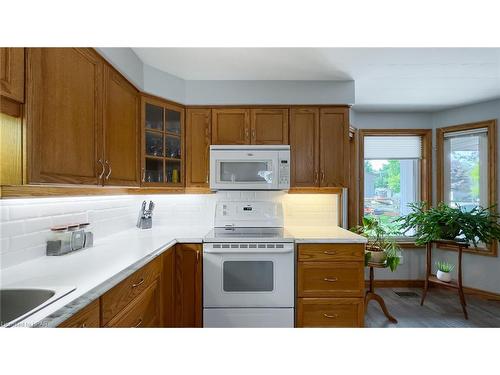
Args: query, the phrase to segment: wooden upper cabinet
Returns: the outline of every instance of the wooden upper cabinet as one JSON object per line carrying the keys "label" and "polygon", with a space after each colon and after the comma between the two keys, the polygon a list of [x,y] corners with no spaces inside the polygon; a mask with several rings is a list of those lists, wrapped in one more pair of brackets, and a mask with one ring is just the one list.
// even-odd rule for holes
{"label": "wooden upper cabinet", "polygon": [[104,90],[105,94],[104,113],[104,155],[105,171],[103,179],[105,185],[115,185],[138,186],[140,182],[139,146],[140,138],[140,128],[139,124],[140,102],[138,91],[125,79],[111,67],[105,66],[105,81]]}
{"label": "wooden upper cabinet", "polygon": [[288,109],[251,109],[251,144],[288,144]]}
{"label": "wooden upper cabinet", "polygon": [[209,179],[209,150],[211,139],[211,109],[188,109],[186,113],[187,120],[186,123],[186,187],[208,187]]}
{"label": "wooden upper cabinet", "polygon": [[349,129],[348,108],[335,108],[322,108],[320,111],[320,187],[347,187],[349,182],[349,165],[348,161],[349,133]]}
{"label": "wooden upper cabinet", "polygon": [[240,109],[228,108],[226,109],[212,109],[212,144],[228,144],[241,145],[250,144],[250,111],[247,109]]}
{"label": "wooden upper cabinet", "polygon": [[27,52],[27,71],[26,114],[28,133],[28,179],[30,183],[55,183],[98,184],[102,168],[98,161],[102,154],[102,79],[103,63],[100,57],[94,50],[86,48],[29,48]]}
{"label": "wooden upper cabinet", "polygon": [[24,48],[8,48],[2,47],[0,50],[0,95],[21,103],[24,103],[24,81],[25,65]]}
{"label": "wooden upper cabinet", "polygon": [[319,186],[319,108],[291,108],[290,135],[291,163],[291,187],[315,187]]}

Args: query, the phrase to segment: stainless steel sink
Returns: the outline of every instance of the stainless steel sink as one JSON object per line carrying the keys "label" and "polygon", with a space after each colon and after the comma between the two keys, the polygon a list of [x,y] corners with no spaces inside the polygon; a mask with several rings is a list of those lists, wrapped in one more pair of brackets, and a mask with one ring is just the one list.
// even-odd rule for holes
{"label": "stainless steel sink", "polygon": [[32,288],[24,287],[22,288],[10,288],[0,289],[0,326],[8,327],[16,324],[43,308],[49,305],[62,297],[76,289],[68,287],[64,288]]}

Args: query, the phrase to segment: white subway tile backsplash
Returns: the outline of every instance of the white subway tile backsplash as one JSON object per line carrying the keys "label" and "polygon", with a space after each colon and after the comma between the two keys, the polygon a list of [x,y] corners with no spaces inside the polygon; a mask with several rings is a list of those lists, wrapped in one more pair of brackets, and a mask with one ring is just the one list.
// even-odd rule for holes
{"label": "white subway tile backsplash", "polygon": [[45,242],[50,234],[49,228],[58,225],[83,222],[90,222],[96,239],[135,227],[138,213],[143,200],[156,202],[152,225],[193,225],[211,227],[214,223],[215,204],[219,200],[266,200],[279,201],[283,203],[285,218],[285,225],[293,226],[338,225],[337,209],[338,201],[337,196],[326,194],[288,194],[278,191],[274,192],[262,191],[257,192],[243,191],[244,192],[232,191],[213,194],[196,195],[192,194],[172,195],[58,198],[18,199],[0,201],[0,259],[2,268],[45,255]]}

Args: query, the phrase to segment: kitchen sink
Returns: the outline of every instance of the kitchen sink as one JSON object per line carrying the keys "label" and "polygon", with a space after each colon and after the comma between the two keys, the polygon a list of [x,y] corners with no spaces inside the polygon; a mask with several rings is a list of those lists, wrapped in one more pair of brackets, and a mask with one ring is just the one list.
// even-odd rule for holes
{"label": "kitchen sink", "polygon": [[75,290],[75,288],[65,287],[67,288],[34,288],[24,287],[22,288],[10,288],[0,289],[0,326],[5,327],[11,326],[16,324],[43,308],[49,305],[62,297]]}

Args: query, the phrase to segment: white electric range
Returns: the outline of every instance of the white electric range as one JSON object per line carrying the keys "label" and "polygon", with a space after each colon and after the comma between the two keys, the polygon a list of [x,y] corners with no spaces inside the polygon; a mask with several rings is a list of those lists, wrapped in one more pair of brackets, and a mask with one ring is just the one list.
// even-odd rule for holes
{"label": "white electric range", "polygon": [[294,241],[283,228],[283,211],[281,203],[266,201],[255,202],[233,201],[221,201],[216,204],[215,227],[204,239],[203,252],[203,327],[294,327]]}

